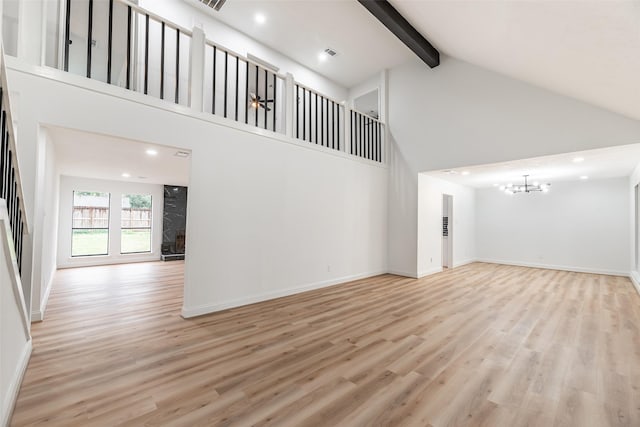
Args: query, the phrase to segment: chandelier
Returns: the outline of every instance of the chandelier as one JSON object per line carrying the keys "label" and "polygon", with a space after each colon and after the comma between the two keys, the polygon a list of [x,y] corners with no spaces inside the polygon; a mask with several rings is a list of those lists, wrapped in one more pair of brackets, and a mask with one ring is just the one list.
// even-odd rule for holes
{"label": "chandelier", "polygon": [[537,181],[530,184],[528,180],[529,175],[523,175],[524,179],[524,185],[515,185],[511,183],[504,185],[500,185],[499,189],[509,195],[512,195],[516,193],[522,193],[541,192],[545,193],[549,191],[550,183],[545,183],[541,184]]}

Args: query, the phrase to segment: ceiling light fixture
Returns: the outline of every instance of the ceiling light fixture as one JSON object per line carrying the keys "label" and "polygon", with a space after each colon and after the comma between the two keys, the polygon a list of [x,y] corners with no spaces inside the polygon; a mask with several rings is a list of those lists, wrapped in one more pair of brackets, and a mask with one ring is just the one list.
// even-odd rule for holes
{"label": "ceiling light fixture", "polygon": [[322,52],[320,52],[317,57],[320,62],[325,62],[329,57],[324,51]]}
{"label": "ceiling light fixture", "polygon": [[125,172],[124,174],[123,172],[121,176],[125,178],[129,178],[131,176],[130,174]]}
{"label": "ceiling light fixture", "polygon": [[158,151],[154,149],[147,149],[146,152],[146,154],[152,156],[156,156],[158,153]]}
{"label": "ceiling light fixture", "polygon": [[466,176],[470,175],[470,172],[465,170],[466,171],[462,171],[461,174],[461,175]]}
{"label": "ceiling light fixture", "polygon": [[266,17],[264,14],[260,13],[256,13],[254,16],[254,18],[255,22],[261,25],[265,23],[266,21]]}
{"label": "ceiling light fixture", "polygon": [[581,178],[579,179],[583,180],[587,180],[589,177],[585,175],[579,177]]}
{"label": "ceiling light fixture", "polygon": [[584,158],[582,157],[576,157],[572,159],[572,162],[577,163],[583,162],[584,160]]}
{"label": "ceiling light fixture", "polygon": [[534,184],[529,184],[528,179],[529,175],[523,175],[524,179],[524,185],[515,185],[511,183],[499,187],[499,190],[504,192],[505,194],[512,195],[516,193],[544,192],[545,193],[549,191],[550,183],[546,183],[540,184],[537,182],[532,183]]}

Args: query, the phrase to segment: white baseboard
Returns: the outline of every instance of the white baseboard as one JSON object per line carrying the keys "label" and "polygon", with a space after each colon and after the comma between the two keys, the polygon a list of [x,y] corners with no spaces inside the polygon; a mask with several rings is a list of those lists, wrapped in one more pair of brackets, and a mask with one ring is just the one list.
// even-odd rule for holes
{"label": "white baseboard", "polygon": [[183,306],[182,313],[182,317],[189,318],[212,313],[228,309],[292,295],[313,290],[341,284],[347,282],[388,273],[385,271],[380,271],[378,272],[364,273],[332,279],[326,281],[318,282],[293,288],[268,292],[215,304],[208,304],[192,307]]}
{"label": "white baseboard", "polygon": [[14,410],[18,395],[30,358],[32,350],[32,340],[29,338],[21,355],[21,358],[7,390],[7,394],[4,402],[2,402],[3,406],[3,418],[1,421],[0,425],[4,426],[8,426]]}
{"label": "white baseboard", "polygon": [[454,261],[453,266],[453,268],[459,267],[476,262],[478,261],[474,258],[473,259],[469,259],[457,262]]}
{"label": "white baseboard", "polygon": [[636,271],[631,271],[629,275],[629,277],[631,280],[634,287],[638,293],[639,295],[640,293],[640,273]]}
{"label": "white baseboard", "polygon": [[629,271],[622,271],[602,269],[587,268],[581,267],[559,265],[538,263],[499,260],[483,258],[476,260],[478,262],[527,267],[545,269],[557,270],[575,272],[597,274],[629,277]]}
{"label": "white baseboard", "polygon": [[30,319],[32,323],[36,322],[40,322],[42,321],[44,317],[42,312],[41,310],[31,311],[31,319]]}

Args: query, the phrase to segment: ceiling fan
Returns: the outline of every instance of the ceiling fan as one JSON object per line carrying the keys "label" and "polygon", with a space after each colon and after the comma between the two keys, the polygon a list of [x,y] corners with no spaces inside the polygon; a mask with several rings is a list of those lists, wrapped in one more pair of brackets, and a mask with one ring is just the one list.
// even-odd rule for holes
{"label": "ceiling fan", "polygon": [[262,108],[266,109],[267,111],[271,111],[271,108],[266,104],[271,103],[273,103],[273,99],[262,99],[260,96],[253,93],[250,93],[250,97],[249,104],[252,108],[257,109],[261,107]]}

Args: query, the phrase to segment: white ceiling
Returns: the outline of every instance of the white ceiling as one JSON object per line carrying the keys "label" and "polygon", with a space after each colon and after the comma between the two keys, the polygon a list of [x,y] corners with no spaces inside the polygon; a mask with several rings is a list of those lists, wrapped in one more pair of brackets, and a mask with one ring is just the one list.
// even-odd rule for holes
{"label": "white ceiling", "polygon": [[[403,63],[412,57],[412,52],[384,27],[365,9],[355,0],[278,0],[228,0],[219,12],[212,11],[211,15],[230,26],[271,47],[313,70],[348,88],[352,87],[366,80],[381,70]],[[319,61],[318,54],[327,48],[331,48],[339,54],[323,62]],[[266,18],[266,23],[259,25],[253,20],[256,13],[262,13]]]}
{"label": "white ceiling", "polygon": [[[640,120],[640,0],[497,1],[477,0],[391,0],[392,4],[442,53],[527,82]],[[352,87],[385,68],[390,68],[415,56],[394,36],[355,0],[229,0],[219,13],[211,12],[213,16],[346,87]],[[337,56],[323,63],[318,62],[317,53],[329,46],[339,52]],[[256,24],[252,18],[256,12],[263,13],[267,19],[263,25]]]}
{"label": "white ceiling", "polygon": [[[535,158],[449,170],[431,171],[426,174],[459,184],[477,188],[491,187],[496,184],[501,185],[523,183],[523,175],[530,175],[529,181],[551,182],[566,181],[579,181],[581,176],[586,176],[590,179],[600,179],[629,176],[640,161],[640,144],[628,145]],[[577,158],[585,159],[580,162],[573,162]]]}
{"label": "white ceiling", "polygon": [[586,1],[582,0],[552,1],[437,1],[391,0],[391,4],[437,48],[446,54],[529,83],[611,110],[636,119],[640,119],[640,2],[636,0]]}
{"label": "white ceiling", "polygon": [[[49,133],[54,143],[60,172],[63,175],[91,178],[153,184],[162,184],[187,186],[189,178],[190,158],[183,158],[175,156],[176,152],[182,149],[156,145],[90,133],[60,128],[49,128]],[[146,149],[154,149],[159,153],[155,156],[151,156],[146,153]],[[123,172],[132,176],[128,178],[122,177]]]}

